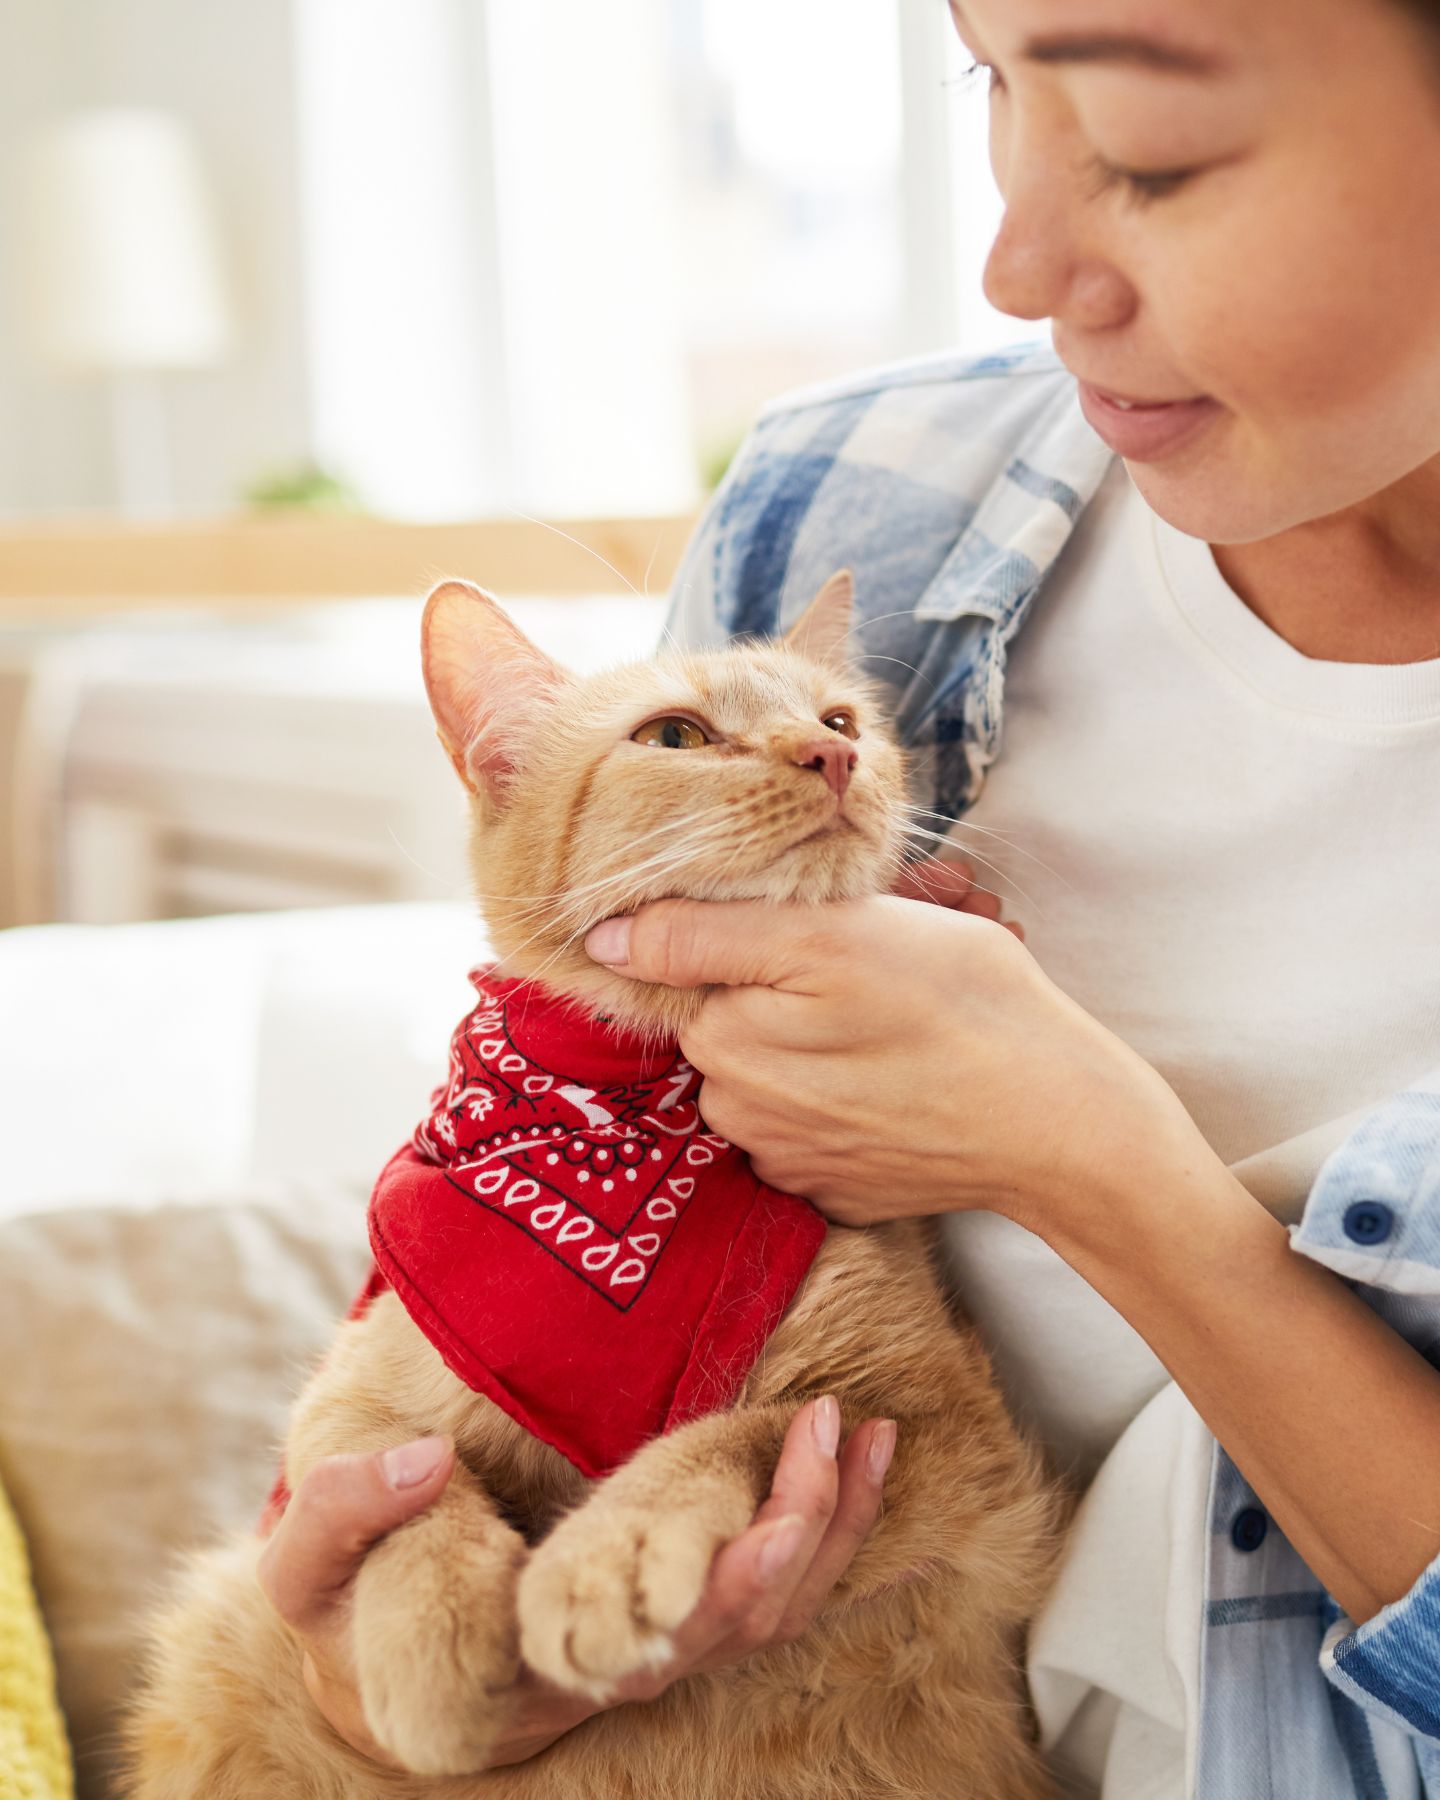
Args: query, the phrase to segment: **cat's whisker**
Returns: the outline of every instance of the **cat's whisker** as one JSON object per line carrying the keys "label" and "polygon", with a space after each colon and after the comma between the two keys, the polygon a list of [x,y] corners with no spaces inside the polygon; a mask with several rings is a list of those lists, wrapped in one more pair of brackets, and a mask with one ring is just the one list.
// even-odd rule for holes
{"label": "cat's whisker", "polygon": [[[1037,917],[1044,918],[1043,911],[1033,897],[1026,892],[1009,872],[972,850],[967,850],[967,854],[1012,887],[1023,902],[1034,909]],[[953,839],[911,821],[905,821],[901,828],[909,835],[954,849]],[[997,892],[997,898],[1007,898],[995,890],[982,887],[982,891]]]}
{"label": "cat's whisker", "polygon": [[[957,848],[953,839],[948,834],[936,831],[913,820],[901,820],[901,829],[909,834],[952,850]],[[985,860],[979,852],[968,846],[963,846],[967,858],[984,864],[994,869],[997,874],[1006,873],[996,865]]]}
{"label": "cat's whisker", "polygon": [[[956,825],[967,822],[966,815],[951,815],[907,801],[904,808],[913,815],[927,817],[941,822],[945,824]],[[982,828],[992,831],[994,835],[1009,836],[998,828]]]}
{"label": "cat's whisker", "polygon": [[[926,898],[932,902],[943,904],[943,897],[939,891],[938,884],[930,881],[922,871],[923,864],[910,863],[906,871],[907,879],[922,891]],[[993,893],[995,891],[985,887],[979,883],[973,883],[970,892]]]}
{"label": "cat's whisker", "polygon": [[[679,642],[667,621],[662,623],[660,637],[660,650],[666,650],[679,654],[685,654],[686,647]],[[688,593],[689,583],[684,591]]]}
{"label": "cat's whisker", "polygon": [[[651,856],[637,861],[628,860],[614,871],[591,882],[567,887],[563,898],[574,899],[594,893],[616,883],[630,880],[641,875],[655,863],[665,861],[675,855],[688,856],[696,847],[710,842],[730,828],[724,820],[716,820],[697,829],[694,817],[673,822],[688,829],[684,845],[663,847]],[[647,838],[656,834],[652,832],[626,846],[622,846],[615,854],[626,855]],[[727,811],[729,807],[717,807],[715,811]]]}
{"label": "cat's whisker", "polygon": [[631,863],[598,880],[568,890],[558,901],[551,924],[560,928],[569,927],[576,935],[605,916],[603,896],[608,889],[632,891],[639,882],[662,875],[691,861],[696,851],[724,832],[724,825],[715,824],[702,831],[692,831],[684,845],[670,847],[636,863]]}
{"label": "cat's whisker", "polygon": [[1075,891],[1074,884],[1053,867],[1017,843],[1006,833],[993,828],[978,825],[964,818],[956,818],[928,809],[908,804],[907,809],[911,814],[938,820],[952,827],[983,834],[997,839],[1010,849],[1029,860],[1071,891]]}
{"label": "cat's whisker", "polygon": [[644,598],[650,599],[649,582],[658,554],[660,546],[660,537],[658,532],[642,579],[642,584],[644,591]]}
{"label": "cat's whisker", "polygon": [[[670,857],[652,859],[637,870],[626,870],[611,879],[614,887],[613,900],[616,904],[645,904],[659,895],[636,896],[636,887],[650,885],[675,871],[693,867],[695,846],[688,846]],[[575,900],[586,902],[557,913],[553,923],[556,928],[567,929],[577,936],[610,914],[610,902],[603,893],[593,893],[589,896],[577,895]]]}
{"label": "cat's whisker", "polygon": [[622,572],[591,546],[549,521],[533,517],[502,501],[505,510],[517,518],[547,530],[576,546],[610,571],[638,598],[648,598],[648,594],[642,594]]}
{"label": "cat's whisker", "polygon": [[867,663],[872,660],[884,660],[894,663],[910,672],[933,688],[935,683],[912,664],[899,658],[879,653],[867,653],[858,660]]}
{"label": "cat's whisker", "polygon": [[572,948],[575,940],[569,937],[556,947],[549,955],[532,970],[526,971],[526,980],[532,982],[541,982],[550,969]]}
{"label": "cat's whisker", "polygon": [[1003,839],[1007,842],[1013,841],[1012,834],[992,827],[975,826],[963,816],[948,815],[933,809],[926,808],[906,801],[905,810],[913,816],[928,818],[950,826],[968,825],[973,829]]}
{"label": "cat's whisker", "polygon": [[[460,877],[446,878],[419,861],[397,836],[392,825],[387,820],[385,826],[386,831],[393,845],[411,865],[429,878],[442,886],[448,893],[453,894],[462,889],[465,885]],[[473,893],[472,889],[465,888],[467,893]]]}
{"label": "cat's whisker", "polygon": [[851,634],[853,635],[875,624],[896,618],[905,617],[914,617],[913,609],[898,609],[884,614],[868,616],[851,625]]}
{"label": "cat's whisker", "polygon": [[[715,814],[729,809],[730,802],[726,801],[686,817],[666,821],[631,839],[623,848],[627,854],[651,839],[666,832],[691,830]],[[477,899],[494,903],[534,902],[537,906],[551,904],[584,889],[571,888],[564,890],[550,890],[543,894],[529,894],[501,893],[473,890]],[[630,873],[629,867],[620,873]]]}

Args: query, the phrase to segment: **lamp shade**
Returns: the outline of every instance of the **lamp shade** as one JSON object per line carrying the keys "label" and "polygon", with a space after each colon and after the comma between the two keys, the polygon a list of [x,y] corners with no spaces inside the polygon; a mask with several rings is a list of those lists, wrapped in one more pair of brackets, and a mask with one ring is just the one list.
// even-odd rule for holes
{"label": "lamp shade", "polygon": [[19,260],[27,290],[27,308],[36,348],[48,361],[78,372],[204,368],[223,357],[232,329],[214,218],[195,151],[180,121],[152,109],[108,108],[78,114],[49,129],[33,147],[28,170],[25,253]]}

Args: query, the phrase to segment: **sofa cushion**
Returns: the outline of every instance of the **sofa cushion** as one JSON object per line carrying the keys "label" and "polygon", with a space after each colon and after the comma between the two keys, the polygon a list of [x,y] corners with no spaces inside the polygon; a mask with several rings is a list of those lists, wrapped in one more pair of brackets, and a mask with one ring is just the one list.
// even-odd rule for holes
{"label": "sofa cushion", "polygon": [[220,1532],[255,1521],[271,1483],[286,1410],[362,1281],[368,1262],[363,1184],[306,1181],[154,1204],[59,1210],[0,1221],[0,1483],[8,1489],[30,1547],[36,1588],[50,1630],[82,1800],[109,1800],[117,1713],[134,1671],[144,1614],[162,1594],[175,1557]]}

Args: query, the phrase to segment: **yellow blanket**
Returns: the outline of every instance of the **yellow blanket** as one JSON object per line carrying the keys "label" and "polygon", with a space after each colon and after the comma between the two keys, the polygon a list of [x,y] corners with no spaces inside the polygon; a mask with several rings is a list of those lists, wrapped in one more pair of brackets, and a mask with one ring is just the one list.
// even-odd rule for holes
{"label": "yellow blanket", "polygon": [[69,1751],[55,1695],[53,1665],[31,1582],[27,1556],[14,1515],[0,1489],[0,1800],[72,1800],[73,1778]]}

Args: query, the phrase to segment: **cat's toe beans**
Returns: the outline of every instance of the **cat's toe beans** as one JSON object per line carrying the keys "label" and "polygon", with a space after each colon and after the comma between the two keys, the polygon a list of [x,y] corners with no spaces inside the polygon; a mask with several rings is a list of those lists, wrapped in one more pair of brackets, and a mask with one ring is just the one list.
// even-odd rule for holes
{"label": "cat's toe beans", "polygon": [[698,1532],[694,1521],[681,1517],[653,1521],[643,1539],[636,1547],[634,1582],[639,1612],[651,1627],[667,1634],[674,1632],[692,1612],[700,1600],[717,1545],[711,1535]]}
{"label": "cat's toe beans", "polygon": [[533,1556],[521,1582],[518,1600],[522,1655],[528,1665],[563,1687],[602,1699],[627,1675],[664,1666],[673,1653],[672,1633],[692,1611],[702,1591],[715,1543],[686,1517],[589,1520],[578,1514],[575,1522],[560,1528]]}
{"label": "cat's toe beans", "polygon": [[638,1618],[621,1627],[617,1613],[607,1603],[609,1595],[597,1599],[581,1599],[571,1614],[563,1648],[572,1673],[571,1683],[596,1700],[608,1699],[619,1682],[638,1671],[660,1668],[671,1659],[672,1647],[667,1635],[647,1630]]}
{"label": "cat's toe beans", "polygon": [[517,1604],[522,1659],[529,1668],[557,1686],[601,1701],[608,1697],[612,1683],[607,1671],[591,1667],[588,1659],[594,1654],[590,1631],[577,1632],[577,1627],[594,1608],[590,1585],[584,1578],[584,1565],[544,1546],[534,1555],[521,1580]]}

